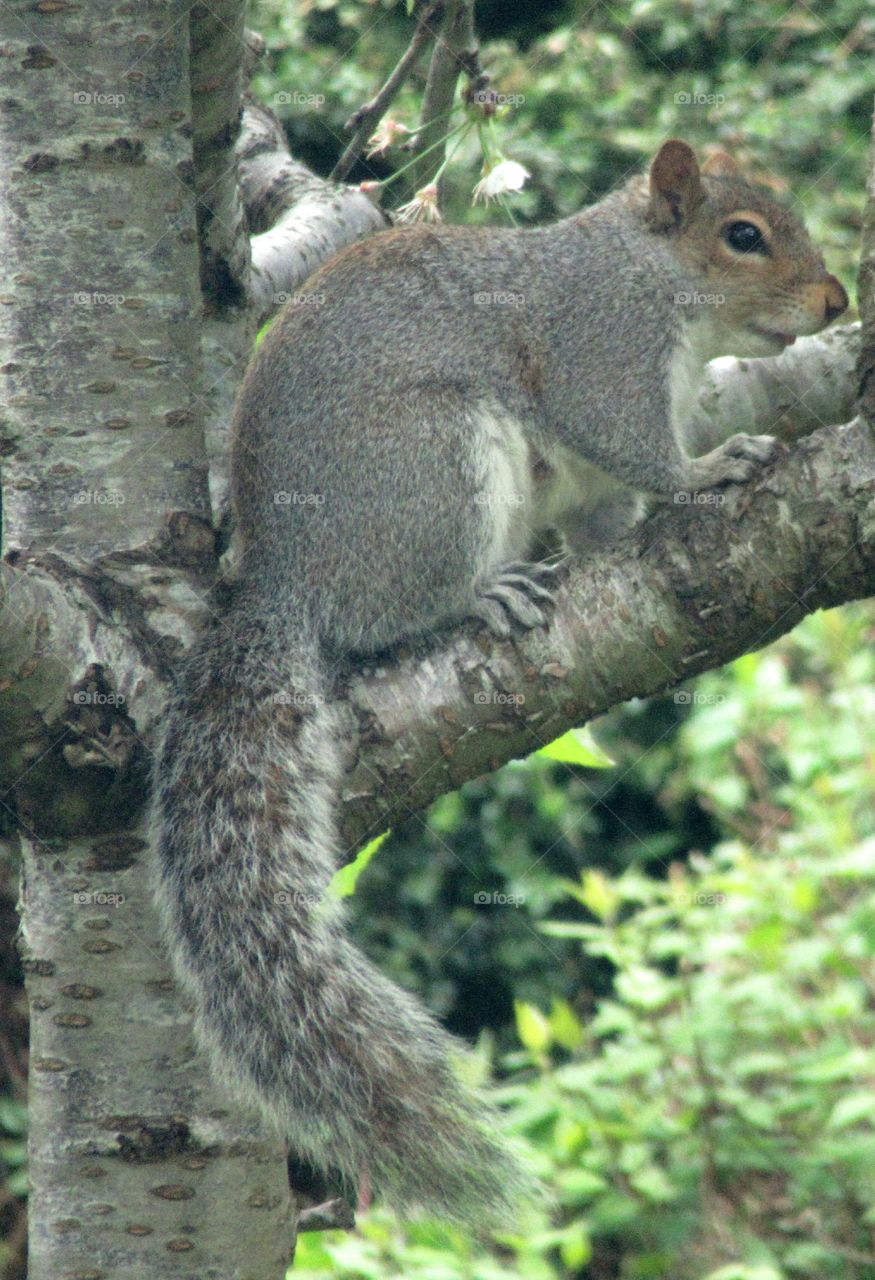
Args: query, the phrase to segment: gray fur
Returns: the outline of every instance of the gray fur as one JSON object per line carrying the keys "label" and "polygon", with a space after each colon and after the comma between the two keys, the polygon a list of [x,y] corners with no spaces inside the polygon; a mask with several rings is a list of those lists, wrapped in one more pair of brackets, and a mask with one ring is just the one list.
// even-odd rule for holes
{"label": "gray fur", "polygon": [[[494,1114],[460,1082],[452,1066],[458,1047],[409,995],[390,983],[351,946],[343,932],[342,909],[325,894],[340,853],[335,811],[341,778],[331,700],[333,663],[341,655],[371,651],[472,614],[502,635],[513,625],[541,625],[550,598],[550,571],[514,562],[554,523],[582,550],[618,536],[639,513],[641,493],[664,495],[745,478],[770,455],[768,438],[738,437],[699,460],[688,459],[682,444],[683,419],[704,361],[756,341],[738,329],[734,334],[726,317],[678,305],[678,296],[734,285],[733,263],[716,285],[713,261],[704,259],[713,221],[740,204],[784,225],[800,289],[818,289],[827,278],[799,223],[746,185],[710,178],[697,205],[666,227],[674,193],[664,193],[655,223],[646,187],[635,183],[576,218],[536,230],[422,228],[385,233],[340,254],[308,283],[308,300],[288,306],[270,331],[248,371],[234,416],[232,507],[237,521],[239,581],[183,666],[169,712],[157,779],[159,888],[157,891],[177,971],[196,1005],[198,1035],[237,1090],[256,1100],[296,1150],[317,1166],[339,1169],[352,1191],[365,1174],[377,1192],[402,1209],[416,1207],[475,1222],[513,1221],[514,1206],[532,1183],[499,1137]],[[748,276],[730,298],[731,325],[768,319],[767,282],[751,302]],[[803,304],[782,284],[781,317]],[[819,314],[799,322],[822,328]]]}

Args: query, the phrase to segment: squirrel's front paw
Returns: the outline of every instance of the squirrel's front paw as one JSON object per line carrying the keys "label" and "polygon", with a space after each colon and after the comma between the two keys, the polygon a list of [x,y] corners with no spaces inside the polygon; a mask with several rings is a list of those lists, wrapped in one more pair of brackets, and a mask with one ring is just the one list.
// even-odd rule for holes
{"label": "squirrel's front paw", "polygon": [[713,488],[732,483],[742,483],[749,479],[758,469],[773,459],[777,450],[777,443],[774,437],[766,435],[757,436],[736,434],[706,456],[696,461],[694,478],[696,490]]}
{"label": "squirrel's front paw", "polygon": [[471,611],[473,615],[482,619],[498,637],[507,638],[511,633],[513,621],[527,629],[547,624],[546,609],[554,603],[554,587],[565,571],[566,559],[554,562],[534,563],[515,562],[505,566],[494,576],[475,583],[475,597]]}

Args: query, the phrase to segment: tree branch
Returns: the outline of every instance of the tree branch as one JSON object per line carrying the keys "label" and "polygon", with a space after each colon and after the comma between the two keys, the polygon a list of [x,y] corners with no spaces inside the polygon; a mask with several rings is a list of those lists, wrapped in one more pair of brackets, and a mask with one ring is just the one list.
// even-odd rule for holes
{"label": "tree branch", "polygon": [[441,27],[429,66],[421,117],[422,124],[411,147],[419,162],[413,168],[412,185],[418,189],[425,185],[443,162],[445,146],[439,142],[447,128],[459,76],[469,64],[475,49],[473,21],[473,0],[445,0]]}
{"label": "tree branch", "polygon": [[710,502],[666,509],[611,551],[575,568],[559,596],[550,628],[521,635],[513,644],[494,641],[471,624],[426,655],[413,653],[394,664],[371,662],[353,677],[345,710],[349,769],[341,822],[351,849],[473,777],[526,754],[624,700],[659,692],[771,642],[812,611],[870,595],[875,591],[875,446],[863,422],[857,420],[842,428],[818,431],[783,454],[758,482],[726,491],[724,504]]}
{"label": "tree branch", "polygon": [[259,325],[265,321],[290,295],[295,293],[318,266],[343,247],[388,225],[384,215],[361,190],[320,179],[291,157],[285,135],[276,117],[270,110],[247,95],[237,151],[242,198],[254,233],[250,243],[252,259],[251,294]]}
{"label": "tree branch", "polygon": [[330,175],[331,180],[339,182],[344,179],[357,161],[364,146],[410,74],[428,42],[436,37],[435,24],[439,21],[444,7],[444,0],[435,0],[422,12],[409,46],[378,93],[355,112],[346,123],[346,128],[356,131]]}
{"label": "tree branch", "polygon": [[822,427],[846,423],[854,415],[857,390],[857,366],[861,344],[860,324],[837,326],[820,335],[802,338],[776,358],[758,359],[723,357],[707,366],[693,417],[685,432],[688,450],[694,455],[704,454],[736,432],[773,434],[786,441],[796,440]]}

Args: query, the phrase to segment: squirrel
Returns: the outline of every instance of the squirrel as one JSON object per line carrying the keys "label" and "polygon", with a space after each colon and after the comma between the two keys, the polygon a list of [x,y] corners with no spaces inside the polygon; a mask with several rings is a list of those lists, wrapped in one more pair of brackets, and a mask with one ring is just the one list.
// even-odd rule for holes
{"label": "squirrel", "polygon": [[239,1096],[256,1102],[297,1154],[317,1170],[339,1176],[349,1196],[364,1182],[395,1209],[476,1224],[509,1223],[537,1184],[496,1126],[495,1113],[457,1072],[461,1047],[418,1003],[365,959],[344,934],[342,905],[328,889],[342,852],[336,815],[342,784],[340,729],[332,701],[337,665],[476,616],[500,637],[547,622],[557,562],[531,560],[543,530],[559,528],[572,552],[586,554],[615,540],[639,518],[643,501],[745,481],[773,456],[772,437],[736,435],[699,459],[687,456],[682,435],[705,362],[719,355],[773,356],[800,335],[817,333],[849,302],[796,217],[743,177],[725,152],[700,165],[686,142],[663,143],[648,170],[577,215],[547,226],[508,229],[429,225],[390,229],[335,255],[307,284],[313,299],[289,302],[260,345],[242,383],[232,421],[231,484],[239,567],[177,676],[156,770],[157,898],[176,971],[194,1001],[196,1034]]}

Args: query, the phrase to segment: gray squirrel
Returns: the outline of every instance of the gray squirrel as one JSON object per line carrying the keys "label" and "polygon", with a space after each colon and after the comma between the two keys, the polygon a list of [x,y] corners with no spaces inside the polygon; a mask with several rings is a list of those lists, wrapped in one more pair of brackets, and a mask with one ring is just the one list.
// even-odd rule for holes
{"label": "gray squirrel", "polygon": [[558,526],[572,550],[583,555],[617,538],[639,518],[643,501],[745,481],[773,455],[771,437],[736,435],[700,459],[686,456],[682,434],[705,362],[721,354],[764,356],[780,352],[796,335],[816,333],[847,307],[847,296],[794,216],[744,179],[722,152],[700,167],[689,145],[674,139],[662,145],[648,171],[576,216],[532,230],[427,225],[387,231],[338,253],[306,285],[318,303],[289,303],[265,338],[246,373],[232,423],[232,498],[239,562],[235,579],[181,668],[168,711],[156,778],[157,895],[176,972],[193,999],[198,1037],[239,1096],[253,1101],[311,1166],[338,1172],[348,1195],[364,1180],[393,1207],[482,1225],[510,1222],[535,1183],[501,1137],[489,1105],[461,1080],[454,1061],[463,1050],[411,996],[387,980],[346,939],[341,906],[327,890],[342,853],[335,815],[342,783],[338,726],[331,701],[336,663],[477,616],[499,636],[546,623],[555,566],[530,561],[544,531]]}

